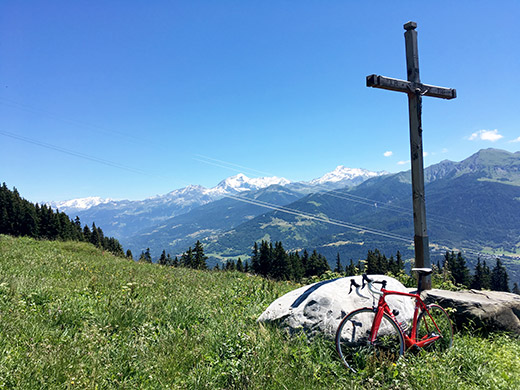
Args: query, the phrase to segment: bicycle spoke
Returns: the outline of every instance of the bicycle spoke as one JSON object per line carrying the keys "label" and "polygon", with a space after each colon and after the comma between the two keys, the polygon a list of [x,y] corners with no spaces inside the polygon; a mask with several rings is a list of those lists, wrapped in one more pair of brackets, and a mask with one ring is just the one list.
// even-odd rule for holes
{"label": "bicycle spoke", "polygon": [[384,315],[379,326],[379,330],[373,343],[370,343],[370,335],[375,316],[375,312],[372,309],[366,308],[352,312],[341,322],[336,335],[336,344],[337,350],[345,366],[355,372],[374,362],[378,363],[396,361],[404,352],[404,342],[403,337],[396,323],[388,316]]}

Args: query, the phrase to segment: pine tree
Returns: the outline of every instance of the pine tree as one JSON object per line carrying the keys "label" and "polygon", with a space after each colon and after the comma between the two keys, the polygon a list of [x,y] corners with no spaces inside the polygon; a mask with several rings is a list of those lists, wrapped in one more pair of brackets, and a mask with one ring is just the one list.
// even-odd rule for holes
{"label": "pine tree", "polygon": [[301,261],[303,271],[303,275],[306,276],[307,272],[308,265],[309,261],[309,255],[306,249],[304,249],[303,256],[302,254]]}
{"label": "pine tree", "polygon": [[150,248],[147,248],[146,251],[142,252],[139,258],[140,263],[141,262],[152,263],[152,259],[150,251]]}
{"label": "pine tree", "polygon": [[236,265],[236,270],[240,272],[244,272],[244,268],[243,263],[241,259],[242,258],[238,258]]}
{"label": "pine tree", "polygon": [[165,250],[163,250],[159,259],[158,262],[159,265],[167,265],[167,258]]}
{"label": "pine tree", "polygon": [[194,256],[194,264],[193,268],[200,269],[207,269],[207,265],[206,262],[207,256],[204,255],[204,250],[202,245],[198,239],[193,250]]}
{"label": "pine tree", "polygon": [[454,255],[454,253],[450,254],[449,250],[448,252],[447,250],[444,256],[442,267],[444,269],[449,269],[451,264],[452,254]]}
{"label": "pine tree", "polygon": [[90,237],[90,243],[97,247],[101,247],[102,240],[98,229],[95,224],[96,223],[93,223]]}
{"label": "pine tree", "polygon": [[57,212],[56,217],[58,219],[59,225],[58,238],[65,241],[70,241],[74,239],[75,234],[75,230],[73,226],[73,223],[68,216],[64,213],[58,213]]}
{"label": "pine tree", "polygon": [[291,266],[287,252],[284,249],[281,242],[276,242],[274,249],[272,252],[271,259],[272,259],[271,264],[270,271],[268,275],[278,280],[289,280],[292,276],[292,271]]}
{"label": "pine tree", "polygon": [[189,247],[188,251],[184,252],[181,256],[181,258],[180,263],[181,263],[183,267],[190,268],[196,268],[195,266],[195,262],[193,254],[193,251],[191,247]]}
{"label": "pine tree", "polygon": [[294,252],[289,255],[289,260],[291,264],[292,272],[292,280],[299,281],[304,277],[305,271],[300,257],[298,251]]}
{"label": "pine tree", "polygon": [[376,248],[376,251],[372,252],[371,250],[368,251],[366,259],[366,274],[372,275],[377,274],[381,274],[380,265],[380,260],[378,257],[378,252]]}
{"label": "pine tree", "polygon": [[272,243],[268,243],[267,241],[262,241],[260,245],[259,254],[259,275],[266,276],[270,274],[272,263],[273,250]]}
{"label": "pine tree", "polygon": [[482,289],[485,290],[491,290],[491,271],[490,269],[487,265],[485,260],[483,261],[482,270]]}
{"label": "pine tree", "polygon": [[91,238],[91,231],[87,224],[86,226],[85,224],[83,231],[83,235],[85,243],[86,242],[90,242]]}
{"label": "pine tree", "polygon": [[466,264],[466,262],[460,251],[457,255],[455,263],[456,265],[456,273],[453,274],[456,283],[458,283],[466,287],[471,283],[470,272]]}
{"label": "pine tree", "polygon": [[129,259],[133,260],[133,256],[131,251],[129,248],[126,252],[126,257]]}
{"label": "pine tree", "polygon": [[392,275],[396,275],[398,274],[397,263],[392,255],[388,260],[388,272],[392,274]]}
{"label": "pine tree", "polygon": [[477,263],[475,267],[475,270],[470,286],[471,289],[481,290],[483,289],[484,271],[481,263],[480,258],[477,258]]}
{"label": "pine tree", "polygon": [[225,270],[228,271],[232,271],[236,270],[236,265],[234,261],[235,260],[228,260],[227,262],[226,260]]}
{"label": "pine tree", "polygon": [[10,200],[10,191],[7,187],[6,183],[3,182],[0,188],[0,234],[11,234],[11,224],[10,217],[8,212]]}
{"label": "pine tree", "polygon": [[[35,207],[31,204],[26,201],[21,203],[22,208],[21,213],[22,211],[21,230],[21,235],[35,238],[38,237],[38,220]],[[72,235],[71,237],[66,239],[73,239]],[[66,222],[69,222],[68,217]]]}
{"label": "pine tree", "polygon": [[496,258],[496,264],[491,273],[491,289],[495,291],[500,291],[509,292],[509,278],[506,269],[503,265],[500,259]]}
{"label": "pine tree", "polygon": [[346,268],[345,273],[346,276],[353,276],[357,275],[358,271],[355,265],[354,264],[352,259],[350,259],[350,263],[349,264]]}
{"label": "pine tree", "polygon": [[342,266],[339,251],[337,254],[336,260],[336,264],[334,270],[334,272],[341,274],[345,271],[344,270]]}
{"label": "pine tree", "polygon": [[471,282],[470,274],[469,270],[466,265],[466,262],[460,251],[456,256],[454,251],[451,252],[447,251],[444,260],[443,267],[450,271],[453,278],[454,283],[467,287]]}
{"label": "pine tree", "polygon": [[380,273],[382,274],[386,274],[387,273],[389,269],[388,264],[388,260],[384,254],[381,254],[377,249],[378,255],[378,261],[380,269]]}
{"label": "pine tree", "polygon": [[396,256],[394,270],[393,274],[396,275],[400,274],[405,272],[405,264],[402,258],[400,251],[397,251]]}
{"label": "pine tree", "polygon": [[122,246],[117,239],[116,239],[112,237],[105,237],[104,240],[105,244],[105,248],[113,254],[119,257],[125,257],[125,254]]}
{"label": "pine tree", "polygon": [[251,261],[251,269],[253,273],[260,274],[260,272],[259,251],[257,242],[254,242],[253,251],[252,250]]}
{"label": "pine tree", "polygon": [[74,220],[75,238],[75,240],[79,241],[83,241],[84,240],[83,233],[79,216],[75,216],[77,217]]}
{"label": "pine tree", "polygon": [[316,275],[321,275],[325,272],[331,270],[325,257],[320,254],[319,255],[315,249],[309,259],[305,275],[308,277]]}

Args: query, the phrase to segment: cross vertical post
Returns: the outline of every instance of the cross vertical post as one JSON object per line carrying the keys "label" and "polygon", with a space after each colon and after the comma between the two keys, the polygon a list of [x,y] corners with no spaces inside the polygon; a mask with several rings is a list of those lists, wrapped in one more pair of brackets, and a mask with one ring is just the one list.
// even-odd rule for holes
{"label": "cross vertical post", "polygon": [[[414,88],[413,93],[408,93],[410,141],[412,184],[413,202],[414,234],[415,262],[415,267],[421,268],[424,267],[431,268],[429,252],[429,239],[427,233],[424,179],[423,150],[422,133],[422,121],[421,117],[422,99],[420,88]],[[407,80],[412,83],[416,84],[420,84],[417,37],[416,24],[411,21],[403,26],[406,30],[405,35],[407,69]],[[431,279],[428,275],[424,280],[422,289],[431,289]]]}
{"label": "cross vertical post", "polygon": [[[429,239],[427,234],[424,177],[422,130],[422,122],[421,118],[422,108],[422,95],[450,99],[456,98],[456,90],[452,89],[422,84],[420,80],[419,69],[416,23],[411,21],[404,25],[407,68],[407,81],[389,78],[375,74],[367,76],[367,86],[407,93],[408,97],[410,137],[411,166],[413,201],[414,236],[415,258],[415,268],[431,267],[429,248]],[[431,289],[431,280],[430,276],[423,277],[422,289]]]}

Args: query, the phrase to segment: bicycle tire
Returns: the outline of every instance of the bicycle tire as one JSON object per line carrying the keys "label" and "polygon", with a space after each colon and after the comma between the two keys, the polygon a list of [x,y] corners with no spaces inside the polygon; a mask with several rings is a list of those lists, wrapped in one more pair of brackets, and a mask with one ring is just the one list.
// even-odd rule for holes
{"label": "bicycle tire", "polygon": [[385,313],[382,318],[380,327],[374,343],[370,343],[369,339],[372,326],[376,313],[372,308],[361,308],[350,313],[341,321],[336,333],[336,348],[343,364],[354,373],[372,363],[381,364],[386,361],[394,362],[404,354],[404,337],[397,323],[389,316]]}
{"label": "bicycle tire", "polygon": [[[448,315],[442,307],[436,304],[432,304],[427,306],[428,311],[439,328],[441,338],[429,345],[428,345],[422,349],[433,351],[443,351],[450,348],[453,344],[453,329],[451,321]],[[438,331],[427,312],[423,310],[420,314],[417,321],[416,338],[417,341],[438,333]]]}

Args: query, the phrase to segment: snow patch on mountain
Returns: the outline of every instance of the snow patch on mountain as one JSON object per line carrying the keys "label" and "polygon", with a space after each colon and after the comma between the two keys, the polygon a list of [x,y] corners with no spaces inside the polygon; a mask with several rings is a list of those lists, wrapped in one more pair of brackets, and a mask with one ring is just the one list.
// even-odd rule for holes
{"label": "snow patch on mountain", "polygon": [[386,172],[375,172],[369,171],[365,169],[359,168],[350,168],[340,165],[334,170],[326,174],[319,178],[314,179],[309,182],[309,184],[314,185],[322,185],[330,183],[337,183],[345,181],[350,181],[354,180],[359,181],[363,181],[373,177],[380,176],[388,173]]}
{"label": "snow patch on mountain", "polygon": [[240,192],[256,190],[268,187],[275,184],[283,186],[288,184],[291,182],[285,178],[271,177],[249,178],[243,174],[238,174],[222,181],[214,188],[210,189],[210,192],[220,194],[238,193]]}
{"label": "snow patch on mountain", "polygon": [[101,204],[105,204],[114,201],[110,198],[92,197],[87,197],[85,198],[80,198],[64,201],[50,202],[48,203],[52,208],[60,210],[85,210],[90,208]]}

